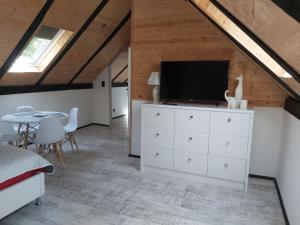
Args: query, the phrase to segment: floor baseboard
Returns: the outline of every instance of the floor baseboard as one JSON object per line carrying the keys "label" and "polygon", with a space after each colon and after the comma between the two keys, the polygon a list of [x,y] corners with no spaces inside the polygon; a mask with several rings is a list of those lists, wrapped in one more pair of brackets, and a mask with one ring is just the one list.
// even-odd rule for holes
{"label": "floor baseboard", "polygon": [[95,125],[100,126],[104,126],[109,127],[109,125],[105,124],[94,123],[90,123],[90,124],[85,125],[77,128],[77,130],[85,128],[91,126]]}
{"label": "floor baseboard", "polygon": [[140,158],[140,156],[132,154],[127,155],[130,157],[136,158]]}

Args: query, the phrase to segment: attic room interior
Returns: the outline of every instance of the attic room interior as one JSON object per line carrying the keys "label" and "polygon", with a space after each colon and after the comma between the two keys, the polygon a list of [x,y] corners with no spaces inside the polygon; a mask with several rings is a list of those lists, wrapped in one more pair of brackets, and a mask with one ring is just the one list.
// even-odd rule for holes
{"label": "attic room interior", "polygon": [[79,224],[132,225],[269,225],[300,224],[300,5],[300,0],[50,0],[2,0],[0,6],[0,154],[0,225],[75,225]]}

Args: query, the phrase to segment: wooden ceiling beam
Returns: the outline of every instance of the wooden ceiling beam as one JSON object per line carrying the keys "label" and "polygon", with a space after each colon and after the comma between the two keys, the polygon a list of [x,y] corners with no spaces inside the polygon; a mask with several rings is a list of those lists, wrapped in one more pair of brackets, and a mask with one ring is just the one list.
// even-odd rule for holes
{"label": "wooden ceiling beam", "polygon": [[43,7],[33,21],[16,46],[9,56],[8,57],[2,66],[0,70],[0,79],[4,76],[14,62],[16,58],[17,58],[24,48],[29,40],[30,40],[32,36],[40,25],[48,11],[54,2],[54,0],[47,0]]}
{"label": "wooden ceiling beam", "polygon": [[37,82],[36,84],[39,85],[41,85],[44,80],[45,80],[47,76],[52,70],[63,58],[66,54],[76,42],[84,32],[89,26],[92,22],[102,10],[109,1],[110,0],[102,0],[101,2],[90,16],[83,25],[80,29],[72,39],[62,51],[59,56],[58,55],[52,64],[51,64],[41,77]]}
{"label": "wooden ceiling beam", "polygon": [[129,11],[129,13],[124,17],[120,23],[112,32],[106,39],[93,54],[87,61],[79,70],[72,78],[68,83],[68,84],[72,84],[80,75],[85,68],[86,68],[102,49],[104,49],[106,45],[110,42],[123,26],[130,18],[131,16],[131,11]]}

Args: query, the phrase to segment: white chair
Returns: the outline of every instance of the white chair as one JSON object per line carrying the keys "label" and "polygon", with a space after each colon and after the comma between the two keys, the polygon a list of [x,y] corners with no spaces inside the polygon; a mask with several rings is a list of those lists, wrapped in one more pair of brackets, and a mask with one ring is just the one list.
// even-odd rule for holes
{"label": "white chair", "polygon": [[78,146],[74,136],[74,132],[77,130],[78,124],[77,122],[78,108],[72,108],[70,112],[68,124],[65,127],[64,125],[65,136],[66,142],[67,140],[70,144],[73,151],[74,150],[73,145],[74,143],[78,152]]}
{"label": "white chair", "polygon": [[64,167],[64,159],[62,149],[62,142],[65,136],[65,133],[62,125],[60,120],[56,118],[45,118],[41,120],[40,124],[36,137],[35,142],[37,145],[37,152],[42,155],[44,151],[48,152],[43,156],[45,157],[50,153],[55,153],[56,156],[62,165],[63,169]]}

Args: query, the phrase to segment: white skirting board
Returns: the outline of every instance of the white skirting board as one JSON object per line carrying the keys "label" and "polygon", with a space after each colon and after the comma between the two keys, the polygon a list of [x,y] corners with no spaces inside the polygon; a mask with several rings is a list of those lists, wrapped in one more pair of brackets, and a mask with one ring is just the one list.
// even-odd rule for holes
{"label": "white skirting board", "polygon": [[13,212],[45,194],[45,184],[44,173],[40,173],[23,181],[12,186],[1,191],[0,192],[0,219],[1,219]]}

